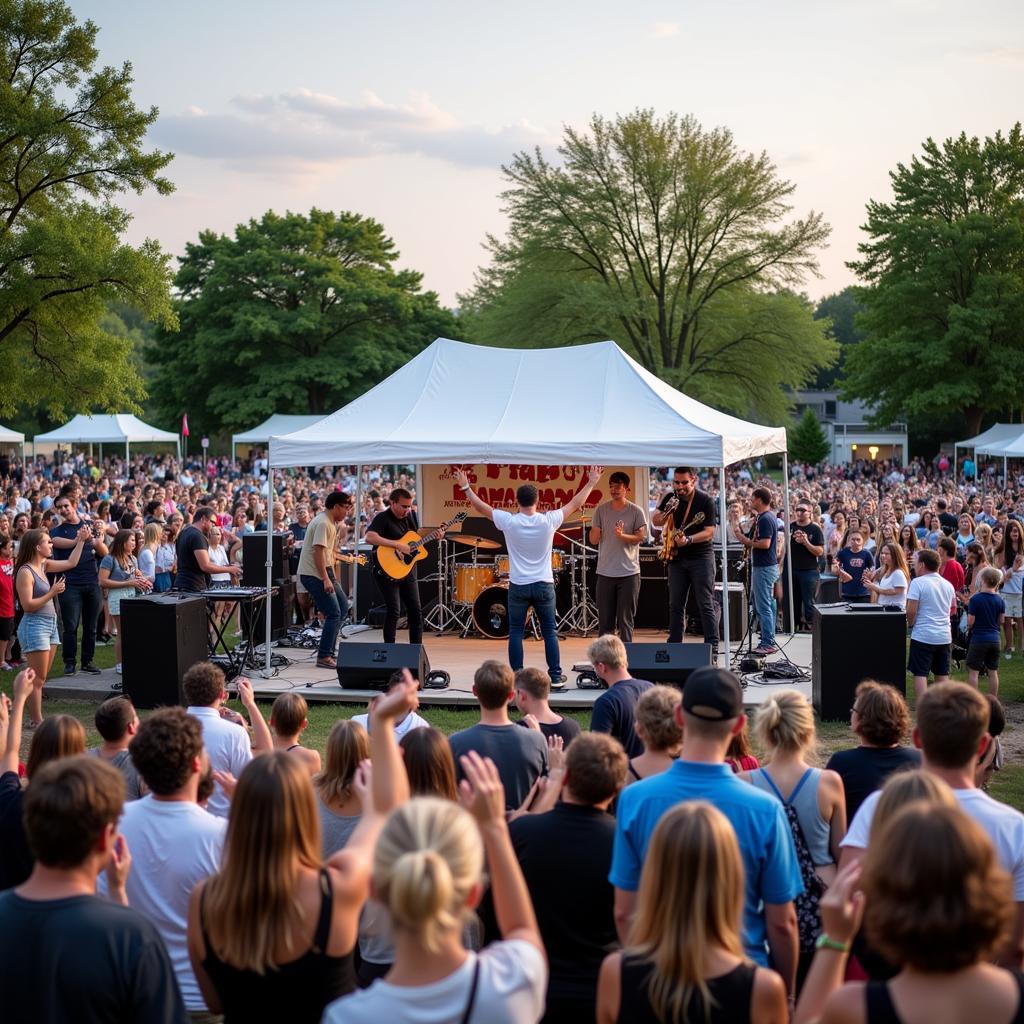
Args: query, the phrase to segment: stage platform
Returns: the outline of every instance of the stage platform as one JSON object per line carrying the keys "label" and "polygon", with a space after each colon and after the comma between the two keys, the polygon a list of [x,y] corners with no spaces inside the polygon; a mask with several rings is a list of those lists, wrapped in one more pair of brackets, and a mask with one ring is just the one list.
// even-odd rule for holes
{"label": "stage platform", "polygon": [[[420,691],[421,704],[451,707],[473,707],[476,703],[471,691],[474,671],[486,659],[507,660],[506,641],[427,634],[424,642],[431,669],[446,669],[452,680],[448,689]],[[258,698],[271,700],[286,690],[299,690],[308,701],[365,704],[377,691],[342,689],[336,671],[316,667],[316,650],[274,647],[274,653],[288,659],[288,664],[276,669],[269,679],[253,668],[246,670]],[[745,677],[745,702],[749,708],[759,706],[770,693],[782,687],[794,688],[810,697],[811,634],[781,635],[777,638],[785,653],[771,656],[769,662],[784,660],[784,655],[807,673],[807,679],[761,684],[751,677]],[[582,709],[590,708],[603,690],[576,687],[576,673],[570,671],[572,665],[587,662],[586,651],[594,637],[568,637],[560,641],[561,662],[567,679],[567,691],[551,694],[552,707]],[[97,676],[79,675],[49,679],[46,692],[56,698],[102,700],[111,694],[112,684],[119,679],[110,669]],[[524,644],[525,665],[545,669],[543,642],[527,638]],[[382,643],[382,635],[379,628],[357,632],[342,643]],[[637,630],[634,642],[664,642],[665,634],[660,631]],[[397,642],[407,642],[407,634],[400,630]],[[699,642],[699,637],[686,637],[687,642]]]}

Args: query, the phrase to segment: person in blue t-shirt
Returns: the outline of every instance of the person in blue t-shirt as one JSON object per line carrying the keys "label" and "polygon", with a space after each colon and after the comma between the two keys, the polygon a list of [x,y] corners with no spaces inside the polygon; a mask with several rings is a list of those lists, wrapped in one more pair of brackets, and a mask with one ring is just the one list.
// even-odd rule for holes
{"label": "person in blue t-shirt", "polygon": [[777,609],[774,593],[774,588],[778,575],[777,539],[778,527],[777,519],[771,508],[771,493],[765,488],[758,487],[752,493],[751,507],[758,514],[752,537],[748,537],[741,530],[737,521],[733,521],[733,534],[743,545],[751,550],[751,594],[760,625],[760,644],[753,652],[757,655],[766,655],[776,652],[775,636]]}
{"label": "person in blue t-shirt", "polygon": [[620,937],[625,942],[635,910],[641,871],[650,839],[663,813],[684,800],[707,800],[728,818],[736,833],[744,865],[745,882],[743,940],[746,953],[757,965],[773,967],[782,977],[789,992],[793,993],[798,953],[798,930],[793,901],[804,889],[792,837],[782,803],[740,780],[724,761],[730,742],[744,727],[743,698],[739,680],[729,671],[709,666],[696,670],[688,678],[675,717],[683,729],[683,748],[679,759],[669,770],[628,786],[619,796],[614,852],[609,879],[615,887],[615,918]]}
{"label": "person in blue t-shirt", "polygon": [[968,627],[971,632],[966,662],[968,669],[968,682],[977,688],[980,670],[986,668],[990,695],[997,696],[999,684],[1000,638],[1006,609],[1004,600],[997,592],[1003,581],[1003,574],[999,569],[989,566],[981,570],[979,576],[980,588],[970,599],[968,606]]}
{"label": "person in blue t-shirt", "polygon": [[841,598],[852,603],[869,603],[870,594],[863,581],[864,572],[873,568],[874,562],[871,553],[864,548],[864,537],[859,529],[851,529],[848,534],[846,547],[842,548],[835,557],[832,564],[833,572],[839,577]]}

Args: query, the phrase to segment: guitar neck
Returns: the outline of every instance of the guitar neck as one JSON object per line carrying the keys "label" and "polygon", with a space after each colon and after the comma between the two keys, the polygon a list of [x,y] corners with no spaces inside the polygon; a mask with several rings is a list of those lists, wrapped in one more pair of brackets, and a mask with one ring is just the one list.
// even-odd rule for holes
{"label": "guitar neck", "polygon": [[433,541],[440,537],[442,533],[459,520],[459,517],[456,517],[429,533],[421,536],[419,540],[415,544],[425,544]]}

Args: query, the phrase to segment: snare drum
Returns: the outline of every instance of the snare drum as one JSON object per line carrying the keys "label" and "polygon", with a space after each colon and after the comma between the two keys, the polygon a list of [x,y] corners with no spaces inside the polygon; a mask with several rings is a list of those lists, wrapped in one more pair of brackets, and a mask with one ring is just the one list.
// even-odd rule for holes
{"label": "snare drum", "polygon": [[505,554],[500,554],[495,557],[495,562],[494,562],[496,578],[499,580],[508,579],[510,572],[510,568],[509,555]]}
{"label": "snare drum", "polygon": [[456,604],[465,605],[472,605],[481,592],[494,583],[495,579],[495,571],[492,565],[459,565],[455,566],[454,583],[454,600]]}

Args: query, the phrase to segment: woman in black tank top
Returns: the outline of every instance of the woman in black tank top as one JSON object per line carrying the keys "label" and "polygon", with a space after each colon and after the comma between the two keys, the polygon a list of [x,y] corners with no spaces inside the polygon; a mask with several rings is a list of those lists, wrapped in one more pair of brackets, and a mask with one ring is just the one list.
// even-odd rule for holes
{"label": "woman in black tank top", "polygon": [[324,865],[321,859],[320,821],[308,771],[293,754],[277,751],[254,759],[243,771],[232,799],[222,871],[195,888],[189,908],[188,944],[191,963],[210,1012],[223,1012],[227,1023],[266,1020],[318,1024],[328,1003],[356,988],[353,960],[360,911],[368,896],[373,849],[387,812],[408,797],[408,786],[390,719],[417,706],[414,680],[393,689],[372,711],[371,750],[375,775],[371,800],[366,769],[361,766],[353,785],[364,801],[361,822],[347,844]]}
{"label": "woman in black tank top", "polygon": [[626,949],[605,959],[598,980],[597,1024],[787,1024],[788,1012],[785,989],[781,977],[746,960],[740,936],[744,889],[743,868],[736,836],[727,818],[709,804],[700,801],[681,804],[664,815],[653,833],[642,872],[633,925]]}
{"label": "woman in black tank top", "polygon": [[[1006,952],[1017,911],[1012,883],[985,831],[958,806],[943,806],[919,800],[906,806],[873,835],[862,867],[854,862],[841,872],[821,903],[825,946],[817,952],[802,993],[795,1024],[858,1022],[862,1024],[930,1024],[937,1021],[983,1021],[987,1024],[1024,1024],[1024,980],[1018,970],[1008,971],[986,962]],[[900,965],[901,971],[893,980],[842,985],[849,944],[858,927],[863,907],[867,939],[891,963]],[[857,888],[864,894],[862,900],[853,899]]]}

